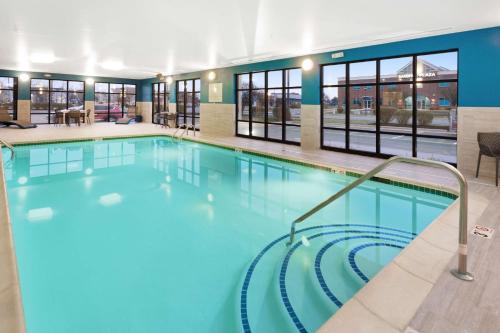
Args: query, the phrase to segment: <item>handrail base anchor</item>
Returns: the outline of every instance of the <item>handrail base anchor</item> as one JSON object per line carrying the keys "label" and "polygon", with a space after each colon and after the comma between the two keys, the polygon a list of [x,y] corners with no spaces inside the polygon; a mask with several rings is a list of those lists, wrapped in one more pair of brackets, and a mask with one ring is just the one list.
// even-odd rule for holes
{"label": "handrail base anchor", "polygon": [[461,280],[470,282],[473,281],[474,281],[474,277],[471,273],[467,272],[461,272],[457,269],[452,269],[450,272],[452,275]]}

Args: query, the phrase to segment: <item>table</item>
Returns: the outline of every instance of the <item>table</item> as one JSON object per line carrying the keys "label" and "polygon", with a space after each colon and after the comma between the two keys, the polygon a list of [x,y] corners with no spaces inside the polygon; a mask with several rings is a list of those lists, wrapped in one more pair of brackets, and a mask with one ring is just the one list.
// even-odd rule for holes
{"label": "table", "polygon": [[[70,111],[79,111],[77,110],[74,110],[64,109],[59,111],[63,113],[63,124],[66,124],[66,113],[68,113]],[[85,123],[86,114],[86,110],[80,110],[79,109],[80,113],[80,116],[83,116],[84,122]]]}

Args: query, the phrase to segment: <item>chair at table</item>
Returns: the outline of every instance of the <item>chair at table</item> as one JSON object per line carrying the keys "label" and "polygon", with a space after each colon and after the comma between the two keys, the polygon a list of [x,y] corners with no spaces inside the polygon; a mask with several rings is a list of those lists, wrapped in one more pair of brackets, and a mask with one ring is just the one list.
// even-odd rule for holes
{"label": "chair at table", "polygon": [[85,113],[85,123],[89,125],[92,123],[90,116],[91,114],[91,109],[87,109]]}
{"label": "chair at table", "polygon": [[81,112],[79,111],[68,111],[66,115],[66,121],[67,125],[69,125],[71,124],[71,120],[74,120],[75,124],[78,124],[79,127],[81,123]]}
{"label": "chair at table", "polygon": [[480,164],[482,155],[495,158],[496,162],[495,166],[496,172],[495,170],[496,180],[496,186],[498,186],[499,171],[500,153],[500,132],[494,133],[488,133],[482,132],[484,133],[478,133],[477,138],[479,146],[480,151],[479,152],[476,175],[476,179],[478,177],[479,173]]}
{"label": "chair at table", "polygon": [[163,126],[167,128],[175,128],[176,126],[176,114],[174,113],[167,113],[163,115]]}
{"label": "chair at table", "polygon": [[56,109],[54,119],[54,125],[60,125],[64,124],[64,113],[61,111],[57,111]]}

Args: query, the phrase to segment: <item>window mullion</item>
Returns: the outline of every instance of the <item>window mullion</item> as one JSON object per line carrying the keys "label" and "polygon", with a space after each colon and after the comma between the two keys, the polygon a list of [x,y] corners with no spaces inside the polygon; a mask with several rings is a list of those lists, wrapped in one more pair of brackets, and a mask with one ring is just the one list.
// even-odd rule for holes
{"label": "window mullion", "polygon": [[412,76],[413,74],[412,83],[412,100],[413,98],[412,105],[412,156],[417,158],[417,101],[417,57],[415,54],[413,57],[413,65],[412,72],[413,70]]}

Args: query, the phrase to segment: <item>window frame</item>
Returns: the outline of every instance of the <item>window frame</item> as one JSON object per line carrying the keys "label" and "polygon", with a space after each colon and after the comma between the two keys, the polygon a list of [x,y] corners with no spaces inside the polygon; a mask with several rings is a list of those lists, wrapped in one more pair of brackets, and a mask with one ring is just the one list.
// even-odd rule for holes
{"label": "window frame", "polygon": [[[300,124],[288,124],[285,117],[287,100],[285,97],[287,91],[298,89],[301,89],[301,110],[302,108],[302,72],[301,67],[286,67],[288,68],[283,68],[236,73],[234,76],[235,88],[235,130],[236,136],[260,140],[276,142],[296,145],[300,145],[301,141],[293,141],[287,139],[287,127],[296,127],[301,128]],[[282,95],[281,102],[282,118],[280,122],[271,122],[268,118],[269,106],[268,91],[280,90]],[[254,121],[252,118],[252,93],[255,91],[261,91],[264,90],[264,103],[265,107],[264,114],[264,121]],[[248,92],[249,100],[249,111],[248,120],[242,120],[238,119],[239,110],[238,101],[238,92]],[[288,86],[286,84],[286,75],[288,70],[300,70],[301,80],[301,86],[296,86],[292,85]],[[268,74],[271,72],[276,72],[281,70],[281,78],[282,76],[281,86],[275,87],[268,87]],[[278,139],[269,137],[268,125],[277,125],[281,126],[281,139]],[[264,87],[253,88],[252,83],[252,79],[254,74],[264,73]],[[264,125],[264,136],[256,136],[252,135],[252,128],[254,123]],[[239,77],[245,75],[249,75],[249,84],[248,88],[240,89],[238,82]],[[238,126],[239,122],[243,122],[248,123],[249,135],[241,134],[238,131]]]}
{"label": "window frame", "polygon": [[[457,142],[457,133],[453,136],[447,136],[427,134],[418,134],[417,113],[417,83],[429,84],[456,83],[456,95],[457,103],[456,107],[458,110],[459,104],[459,48],[444,50],[382,57],[350,61],[334,62],[320,64],[320,143],[321,149],[385,158],[395,156],[381,152],[381,135],[398,135],[411,136],[412,143],[411,156],[416,158],[418,153],[417,142],[419,138],[441,139]],[[400,86],[403,85],[412,85],[411,89],[412,93],[412,118],[411,133],[394,131],[387,131],[381,130],[380,117],[380,88],[384,86]],[[350,122],[350,96],[349,89],[355,86],[369,86],[373,86],[375,90],[375,108],[376,119],[375,130],[352,129]],[[417,59],[421,56],[455,52],[457,57],[457,69],[456,78],[452,79],[426,79],[417,77]],[[344,128],[333,127],[324,125],[324,111],[323,92],[325,88],[344,88],[346,105],[345,110],[345,124]],[[381,75],[380,65],[382,60],[405,58],[411,58],[412,60],[412,76],[411,80],[394,81],[381,81]],[[376,79],[374,83],[359,83],[351,84],[349,72],[350,64],[363,62],[376,61]],[[368,133],[372,133],[376,135],[375,152],[364,151],[350,148],[350,132]],[[334,85],[324,84],[324,68],[333,65],[345,65],[345,80],[344,84],[338,84]],[[325,130],[329,130],[344,131],[345,137],[344,144],[344,148],[334,147],[325,144],[324,139],[324,134]],[[448,164],[456,165],[456,162]]]}
{"label": "window frame", "polygon": [[[66,93],[66,109],[70,108],[69,107],[69,99],[70,93],[78,93],[83,94],[83,109],[85,109],[85,96],[86,86],[84,81],[78,80],[53,79],[51,78],[39,78],[35,77],[30,79],[30,122],[33,115],[32,108],[33,101],[32,100],[32,94],[35,92],[40,92],[40,91],[48,93],[48,104],[47,115],[48,119],[46,123],[35,123],[38,124],[52,124],[51,120],[52,100],[52,93]],[[33,80],[41,80],[48,81],[48,89],[44,88],[37,88],[33,89]],[[65,82],[65,90],[52,90],[52,81],[60,81]],[[75,82],[83,84],[83,90],[73,91],[69,91],[69,82]],[[43,115],[43,113],[35,113],[35,115]]]}
{"label": "window frame", "polygon": [[[161,102],[161,96],[163,93],[164,109],[158,112],[168,112],[169,110],[170,90],[170,84],[169,84],[165,82],[154,82],[156,83],[152,83],[152,123],[155,124],[160,124],[159,122],[155,122],[156,119],[155,114],[155,106],[157,105],[161,105],[160,100]],[[155,86],[159,87],[158,88],[158,97],[156,102],[155,100]],[[164,87],[164,92],[160,94],[160,86],[163,85]]]}
{"label": "window frame", "polygon": [[18,81],[17,77],[7,76],[0,76],[2,78],[12,79],[13,81],[13,86],[12,88],[8,88],[0,87],[0,91],[12,91],[13,94],[12,117],[13,120],[17,120],[17,114],[18,94]]}
{"label": "window frame", "polygon": [[[190,119],[192,120],[190,126],[194,126],[195,130],[200,131],[199,126],[196,126],[196,119],[200,119],[201,111],[201,78],[192,78],[190,79],[176,80],[176,89],[175,93],[176,99],[176,126],[182,128],[186,128],[186,118],[188,117],[187,102],[187,92],[192,94]],[[179,85],[181,82],[184,84],[183,97],[183,111],[179,110]],[[199,103],[200,111],[198,115],[195,114],[196,107],[195,102],[196,98],[196,94],[200,94]],[[188,81],[192,81],[192,91],[187,91],[186,89]],[[199,90],[196,90],[196,81],[200,81]],[[182,115],[183,121],[182,125],[180,125],[179,119]]]}
{"label": "window frame", "polygon": [[[108,105],[107,109],[106,118],[103,122],[114,122],[110,120],[111,114],[111,95],[121,95],[121,116],[123,119],[124,115],[125,101],[126,95],[134,96],[134,107],[136,110],[137,104],[137,84],[133,83],[126,83],[104,82],[99,82],[95,81],[94,84],[94,106],[96,101],[96,94],[107,94],[107,105]],[[97,84],[107,84],[107,92],[97,92],[95,88]],[[121,85],[121,92],[111,92],[110,88],[112,84],[117,85]],[[126,93],[125,86],[127,85],[133,86],[136,88],[134,89],[135,93],[134,94]],[[93,114],[99,114],[95,110]]]}

